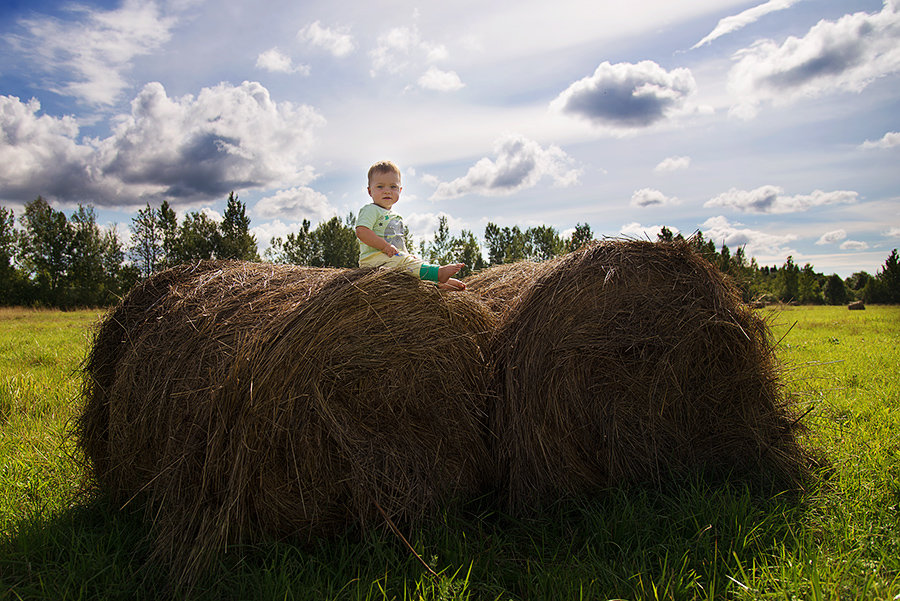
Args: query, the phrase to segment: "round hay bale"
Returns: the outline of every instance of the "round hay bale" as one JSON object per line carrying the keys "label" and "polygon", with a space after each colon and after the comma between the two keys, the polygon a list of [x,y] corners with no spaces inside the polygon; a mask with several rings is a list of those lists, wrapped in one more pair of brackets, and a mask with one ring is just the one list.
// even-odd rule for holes
{"label": "round hay bale", "polygon": [[554,266],[560,259],[553,259],[542,262],[524,261],[493,266],[470,276],[464,280],[468,290],[480,296],[492,311],[501,318],[511,311],[523,294],[537,277]]}
{"label": "round hay bale", "polygon": [[385,523],[385,517],[401,525],[415,522],[451,500],[481,493],[493,473],[486,441],[489,372],[484,354],[495,318],[474,295],[443,292],[402,272],[364,269],[319,269],[247,263],[209,264],[161,273],[129,295],[100,328],[86,373],[86,408],[81,419],[79,439],[98,481],[120,500],[143,496],[154,531],[156,555],[174,569],[179,581],[191,581],[228,542],[252,542],[264,536],[311,537],[336,533],[355,523],[364,528]]}
{"label": "round hay bale", "polygon": [[492,415],[492,429],[497,438],[495,453],[508,506],[514,510],[526,509],[565,495],[588,494],[609,486],[656,479],[694,469],[716,473],[760,473],[795,482],[804,456],[793,437],[797,422],[786,406],[767,324],[742,303],[738,290],[685,242],[657,243],[633,240],[605,240],[568,255],[539,276],[502,321],[492,344],[499,398]]}
{"label": "round hay bale", "polygon": [[[83,367],[82,398],[86,401],[78,421],[79,441],[88,461],[88,466],[93,475],[102,482],[105,489],[113,491],[136,489],[133,485],[126,486],[112,481],[106,481],[108,477],[122,476],[122,470],[113,470],[109,442],[110,409],[109,396],[117,377],[119,360],[126,354],[132,335],[142,329],[144,322],[161,318],[164,308],[161,302],[167,298],[170,287],[208,270],[221,268],[221,264],[214,262],[202,262],[171,268],[139,283],[94,327],[93,340]],[[115,463],[129,465],[127,458],[117,457]],[[114,450],[127,451],[117,446]]]}

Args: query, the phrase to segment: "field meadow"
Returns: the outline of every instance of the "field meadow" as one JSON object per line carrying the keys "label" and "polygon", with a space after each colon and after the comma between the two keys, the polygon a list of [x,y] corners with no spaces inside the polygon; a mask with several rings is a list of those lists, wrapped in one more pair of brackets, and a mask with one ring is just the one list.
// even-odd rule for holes
{"label": "field meadow", "polygon": [[[205,580],[188,593],[173,593],[193,599],[492,599],[867,599],[900,600],[900,306],[869,306],[863,311],[849,311],[844,307],[788,307],[761,310],[770,317],[788,390],[805,416],[805,445],[819,449],[827,461],[813,486],[799,495],[753,489],[742,483],[712,484],[698,479],[661,486],[615,488],[593,498],[561,502],[534,519],[520,520],[498,513],[486,501],[445,513],[417,530],[403,533],[428,570],[390,529],[347,533],[340,538],[301,544],[286,539],[227,551]],[[0,310],[0,599],[158,599],[173,595],[164,571],[148,561],[148,529],[138,508],[117,508],[91,487],[69,430],[79,410],[80,367],[98,311]]]}

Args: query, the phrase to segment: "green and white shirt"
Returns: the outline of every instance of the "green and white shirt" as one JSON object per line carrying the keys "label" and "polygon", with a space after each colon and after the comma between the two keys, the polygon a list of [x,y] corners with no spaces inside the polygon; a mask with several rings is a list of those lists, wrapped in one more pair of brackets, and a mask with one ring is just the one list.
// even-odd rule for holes
{"label": "green and white shirt", "polygon": [[[374,203],[370,203],[364,206],[360,211],[355,225],[367,227],[377,235],[383,238],[402,252],[408,252],[405,245],[403,220],[401,216]],[[360,261],[381,251],[366,244],[359,240],[359,257]]]}

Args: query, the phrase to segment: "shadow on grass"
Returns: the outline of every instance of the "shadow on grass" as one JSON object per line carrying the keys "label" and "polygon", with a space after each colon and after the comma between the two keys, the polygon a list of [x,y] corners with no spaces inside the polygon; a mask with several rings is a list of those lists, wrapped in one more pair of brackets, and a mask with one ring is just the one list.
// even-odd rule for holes
{"label": "shadow on grass", "polygon": [[803,510],[797,500],[785,495],[761,495],[739,485],[715,486],[695,480],[666,488],[635,487],[610,490],[593,499],[559,502],[531,518],[516,518],[491,511],[487,499],[469,505],[406,534],[414,550],[439,576],[433,577],[399,538],[386,528],[365,533],[352,531],[339,538],[309,542],[273,541],[229,550],[190,594],[171,594],[164,569],[147,562],[151,547],[139,512],[118,511],[102,499],[90,500],[59,515],[22,521],[8,540],[0,542],[0,579],[9,599],[158,599],[172,596],[199,599],[511,599],[712,598],[749,591],[748,569],[777,562],[784,549],[795,547]]}

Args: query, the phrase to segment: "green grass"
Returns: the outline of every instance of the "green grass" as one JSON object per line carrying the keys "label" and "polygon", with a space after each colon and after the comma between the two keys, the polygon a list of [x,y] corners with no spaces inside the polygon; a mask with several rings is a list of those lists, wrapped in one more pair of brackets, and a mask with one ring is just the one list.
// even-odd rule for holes
{"label": "green grass", "polygon": [[[225,553],[208,578],[190,594],[193,599],[786,599],[900,599],[900,307],[875,307],[853,313],[842,307],[792,307],[772,314],[789,391],[809,411],[807,443],[820,448],[830,464],[816,487],[799,498],[783,494],[764,494],[739,484],[713,485],[698,479],[658,488],[616,488],[594,499],[571,500],[551,507],[538,518],[519,520],[491,511],[488,501],[446,514],[406,536],[418,553],[440,575],[434,578],[390,531],[350,532],[336,540],[270,542]],[[96,493],[83,491],[83,471],[68,429],[77,411],[78,369],[88,343],[87,329],[98,314],[0,310],[0,599],[158,599],[168,591],[164,572],[148,562],[147,528],[139,513],[118,510]]]}

